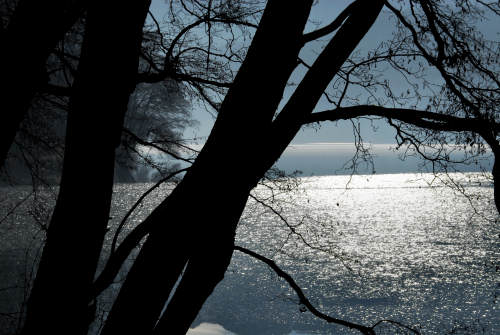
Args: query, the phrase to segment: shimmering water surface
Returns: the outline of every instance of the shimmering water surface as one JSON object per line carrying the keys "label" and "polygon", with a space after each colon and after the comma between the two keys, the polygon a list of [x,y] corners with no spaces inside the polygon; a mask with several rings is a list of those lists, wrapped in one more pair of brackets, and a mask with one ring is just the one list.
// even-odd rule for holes
{"label": "shimmering water surface", "polygon": [[[253,200],[249,202],[238,229],[236,243],[265,255],[294,277],[314,305],[321,311],[332,316],[367,325],[386,319],[394,320],[420,330],[424,334],[500,334],[500,302],[496,301],[500,280],[500,229],[492,199],[492,190],[490,182],[468,173],[463,181],[465,196],[461,192],[445,187],[430,175],[398,174],[366,176],[328,176],[300,178],[300,188],[290,194],[275,194],[273,205],[275,212]],[[351,334],[346,328],[329,325],[313,316],[298,305],[298,299],[288,285],[263,263],[235,251],[228,273],[204,306],[193,326],[203,322],[218,323],[237,335],[264,334]],[[130,206],[151,184],[116,185],[112,217],[115,225]],[[4,261],[7,254],[19,253],[21,246],[13,241],[26,238],[15,234],[15,221],[0,226],[9,241],[1,247]],[[172,187],[167,185],[154,194],[133,216],[131,222],[139,222]],[[406,333],[401,329],[384,323],[376,329],[382,334]],[[268,204],[272,198],[270,191],[264,186],[253,193]],[[1,280],[14,280],[4,275]]]}
{"label": "shimmering water surface", "polygon": [[[496,215],[491,203],[492,191],[483,180],[463,180],[468,198],[446,187],[429,175],[423,176],[401,174],[397,175],[357,176],[352,178],[339,176],[302,178],[302,190],[291,198],[283,197],[282,214],[311,245],[325,250],[318,251],[304,245],[299,236],[290,233],[290,229],[270,211],[255,203],[250,203],[237,235],[237,243],[262,253],[273,259],[284,269],[294,276],[314,304],[323,312],[333,316],[371,326],[380,319],[392,319],[422,330],[423,334],[439,334],[466,329],[472,334],[500,334],[500,313],[495,302],[500,275],[495,266],[499,264],[500,238]],[[339,334],[350,333],[344,328],[334,327],[314,318],[310,313],[300,313],[295,294],[263,264],[236,253],[225,280],[217,289],[200,316],[200,321],[214,321],[239,334],[284,334],[293,329],[309,334]],[[388,334],[405,333],[397,328],[380,327],[379,332]]]}

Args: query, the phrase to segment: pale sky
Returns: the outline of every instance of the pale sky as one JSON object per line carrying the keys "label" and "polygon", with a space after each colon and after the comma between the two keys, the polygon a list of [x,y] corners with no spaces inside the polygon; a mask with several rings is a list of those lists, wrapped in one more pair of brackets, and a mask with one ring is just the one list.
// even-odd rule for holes
{"label": "pale sky", "polygon": [[[344,174],[350,172],[343,169],[343,165],[350,160],[355,151],[352,125],[350,121],[340,121],[336,123],[325,122],[319,127],[304,127],[297,135],[278,163],[278,167],[288,171],[299,170],[303,171],[305,175]],[[372,144],[376,173],[396,173],[408,171],[413,172],[418,170],[419,160],[412,158],[403,163],[398,157],[398,153],[393,152],[395,131],[384,121],[379,120],[372,123],[362,119],[361,126],[364,142]],[[393,24],[389,22],[389,14],[386,10],[379,17],[373,26],[357,48],[360,52],[375,47],[382,41],[391,39]],[[329,22],[352,1],[344,0],[323,0],[313,7],[311,17],[315,22],[324,24]],[[193,111],[193,117],[200,122],[197,127],[188,129],[185,134],[186,138],[200,138],[202,142],[208,135],[213,124],[213,117],[203,110],[194,106]],[[498,40],[499,22],[484,22],[485,34],[488,38]],[[161,12],[166,8],[165,0],[153,0],[151,10],[161,20]],[[387,77],[393,87],[403,86],[402,79],[394,74],[389,74]],[[300,55],[310,63],[314,60],[314,51],[306,50]],[[318,104],[315,111],[319,111],[333,108],[323,99]],[[299,70],[292,79],[295,83],[300,79],[301,74]],[[287,101],[291,91],[285,92],[283,102]],[[305,31],[314,29],[314,25],[310,22]],[[365,173],[369,173],[372,169],[364,169]]]}

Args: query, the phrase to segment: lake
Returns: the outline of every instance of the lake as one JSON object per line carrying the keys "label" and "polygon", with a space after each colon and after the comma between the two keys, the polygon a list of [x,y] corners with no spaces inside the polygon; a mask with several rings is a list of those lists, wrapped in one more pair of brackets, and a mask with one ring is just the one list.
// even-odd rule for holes
{"label": "lake", "polygon": [[[298,178],[299,186],[292,192],[271,191],[263,185],[253,192],[261,202],[272,203],[274,210],[251,199],[238,227],[236,244],[258,252],[273,260],[294,278],[317,309],[331,316],[370,326],[379,320],[390,319],[418,329],[424,334],[500,334],[500,314],[497,296],[500,292],[500,229],[493,203],[491,182],[474,172],[462,175],[450,175],[464,186],[460,189],[446,187],[447,177],[442,175],[440,180],[429,174],[388,174],[365,176],[327,176]],[[269,334],[356,334],[343,327],[330,325],[316,318],[298,304],[298,299],[287,283],[264,264],[236,251],[225,277],[210,297],[193,325],[205,323],[190,334],[228,334],[223,328],[237,335]],[[34,217],[39,215],[41,220],[48,214],[33,204],[31,197],[0,225],[3,242],[0,247],[0,266],[11,269],[0,273],[0,288],[19,285],[38,246]],[[111,224],[116,225],[129,207],[152,184],[120,184],[115,187]],[[171,189],[173,185],[164,185],[139,208],[129,221],[132,226],[140,221]],[[2,189],[1,218],[10,210],[15,202],[29,195],[29,188]],[[22,287],[0,291],[1,313],[6,313],[22,296]],[[405,334],[405,330],[384,322],[376,328],[378,334]],[[47,191],[39,202],[51,202],[55,194]],[[10,322],[1,316],[4,326]],[[117,289],[117,284],[108,294]]]}

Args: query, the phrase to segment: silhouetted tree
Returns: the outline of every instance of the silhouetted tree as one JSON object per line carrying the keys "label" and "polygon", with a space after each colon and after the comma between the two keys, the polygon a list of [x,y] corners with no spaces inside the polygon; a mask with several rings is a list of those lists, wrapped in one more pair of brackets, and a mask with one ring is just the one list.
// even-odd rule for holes
{"label": "silhouetted tree", "polygon": [[[405,112],[399,120],[432,130],[476,133],[484,127],[496,128],[492,119],[479,118],[477,113],[462,113],[459,108],[447,109],[436,103],[439,113],[426,114],[413,108],[399,109],[376,104],[364,106],[340,107],[346,91],[343,86],[338,92],[337,101],[338,109],[322,114],[311,113],[332,80],[345,74],[345,65],[358,69],[359,65],[350,65],[349,57],[375,20],[384,5],[397,14],[390,3],[382,1],[359,1],[354,2],[326,27],[303,34],[311,3],[282,3],[273,0],[268,3],[246,57],[221,105],[215,126],[205,146],[180,184],[136,231],[149,231],[149,236],[133,266],[108,317],[103,333],[108,334],[129,330],[139,333],[184,333],[215,286],[222,278],[230,259],[235,228],[249,192],[278,158],[303,124],[317,121],[342,119],[349,112],[348,118],[366,115],[379,115],[392,120],[396,112]],[[297,64],[300,49],[308,42],[337,31],[308,70],[290,98],[277,113],[277,109],[287,81]],[[396,56],[413,65],[413,57],[423,57],[427,62],[426,66],[437,66],[432,62],[437,45],[429,42],[427,48],[432,48],[432,58],[425,49],[420,54],[406,53]],[[182,278],[163,314],[161,312],[175,282],[186,265]],[[451,91],[447,96],[450,105],[461,96],[452,86],[448,89],[445,72],[445,90]],[[415,1],[412,6],[440,8],[441,2]],[[391,62],[394,56],[389,48],[382,58]],[[391,93],[388,100],[379,99],[380,104],[391,103]],[[498,97],[498,86],[493,86],[492,93]],[[434,20],[416,24],[431,26]],[[214,196],[212,189],[220,190],[219,196]],[[413,42],[416,48],[420,48],[417,37]],[[369,332],[368,328],[358,327],[362,332]],[[119,259],[121,251],[119,247],[115,255]],[[134,306],[147,306],[139,311]],[[458,10],[468,11],[459,5]],[[456,25],[448,21],[451,28]],[[358,85],[366,84],[362,79]],[[394,67],[403,66],[397,62]]]}
{"label": "silhouetted tree", "polygon": [[[115,334],[126,330],[138,333],[164,333],[181,334],[185,333],[207,297],[222,278],[232,255],[235,230],[250,191],[279,157],[301,126],[301,119],[310,113],[332,78],[374,22],[383,5],[383,1],[358,1],[350,7],[349,14],[340,29],[318,58],[279,115],[274,119],[276,111],[289,76],[296,66],[299,52],[306,41],[303,32],[312,2],[289,2],[269,1],[245,59],[220,108],[216,123],[207,142],[185,177],[164,203],[160,205],[146,221],[153,221],[149,236],[125,281],[103,329],[103,334]],[[163,314],[162,309],[178,277],[185,266],[184,274]],[[218,195],[214,196],[212,189],[218,189]],[[145,306],[139,312],[134,306]],[[249,91],[253,97],[259,99],[248,99]],[[164,224],[162,220],[167,220],[173,224]],[[157,267],[159,258],[163,266]],[[189,211],[192,206],[197,211]]]}
{"label": "silhouetted tree", "polygon": [[[87,13],[85,38],[72,91],[61,189],[31,298],[24,332],[85,333],[90,307],[97,295],[112,282],[124,260],[141,239],[148,235],[105,321],[101,334],[185,334],[207,298],[223,277],[232,256],[236,227],[251,191],[271,168],[303,125],[312,123],[369,116],[386,118],[397,131],[398,144],[408,143],[430,160],[449,162],[449,157],[438,149],[438,156],[426,156],[424,146],[446,147],[450,135],[472,155],[484,152],[486,143],[497,154],[498,59],[493,58],[499,43],[486,43],[470,29],[483,8],[498,16],[500,10],[496,3],[462,1],[452,4],[437,0],[386,1],[382,0],[355,0],[325,27],[304,33],[313,1],[269,0],[261,13],[257,2],[222,1],[171,1],[170,27],[175,33],[165,35],[157,22],[158,31],[143,35],[148,46],[141,56],[143,60],[137,73],[142,26],[146,13],[147,1],[115,7],[93,3]],[[215,125],[206,143],[176,188],[145,220],[129,233],[112,253],[104,269],[94,282],[95,271],[107,225],[115,148],[120,138],[127,101],[137,82],[154,83],[167,79],[182,80],[217,113]],[[364,56],[353,53],[384,8],[390,12],[397,28],[395,35]],[[402,96],[374,67],[386,63],[410,81]],[[300,51],[310,42],[329,37],[312,65],[300,59]],[[257,29],[247,50],[237,44],[231,27]],[[299,66],[305,73],[287,101],[282,101],[287,84]],[[371,335],[374,327],[333,318],[326,319]],[[316,112],[315,107],[322,96],[332,103],[333,109]],[[103,164],[89,171],[82,166],[90,155]],[[369,94],[364,102],[359,101],[352,86],[366,90]],[[441,77],[437,82],[425,81],[428,68]],[[179,24],[181,10],[195,20],[189,24]],[[57,313],[42,304],[48,299],[58,306]],[[101,113],[99,125],[88,113]],[[233,67],[241,61],[237,74],[233,76]],[[120,61],[108,58],[119,53]],[[252,21],[261,15],[259,25]],[[429,106],[421,108],[423,98]]]}
{"label": "silhouetted tree", "polygon": [[[65,333],[86,334],[89,316],[87,312],[89,290],[94,278],[108,222],[113,182],[115,151],[120,142],[121,132],[130,94],[135,90],[135,76],[137,72],[142,35],[142,29],[150,1],[129,2],[116,7],[109,3],[93,3],[89,5],[86,16],[85,33],[76,75],[70,100],[63,169],[57,203],[47,233],[47,238],[27,307],[27,314],[23,334],[48,333]],[[99,163],[89,167],[87,159],[92,156]],[[52,301],[53,308],[48,308],[47,301]]]}
{"label": "silhouetted tree", "polygon": [[[448,4],[442,1],[401,1],[384,3],[397,22],[393,39],[384,42],[366,54],[353,57],[345,64],[335,85],[339,88],[328,96],[334,106],[331,110],[311,115],[310,121],[315,122],[373,116],[384,118],[396,129],[396,139],[399,146],[407,145],[419,155],[432,164],[433,171],[447,171],[454,163],[477,164],[479,156],[483,155],[488,147],[498,161],[499,146],[498,139],[498,106],[500,102],[499,80],[498,41],[490,41],[473,26],[485,18],[493,20],[498,16],[499,3],[476,1],[462,1]],[[364,105],[353,100],[348,91],[354,87],[361,87],[371,96]],[[399,73],[399,79],[404,85],[391,85],[385,72]],[[500,211],[500,183],[495,183],[495,204]],[[449,152],[461,150],[463,158],[454,161]],[[498,164],[494,163],[492,171],[493,179],[499,179]]]}
{"label": "silhouetted tree", "polygon": [[[65,126],[69,107],[69,100],[79,58],[83,35],[85,16],[82,16],[50,53],[44,72],[47,74],[47,81],[40,86],[31,103],[27,115],[21,123],[2,174],[2,182],[14,185],[31,183],[36,190],[37,185],[49,185],[58,183],[60,177],[64,145]],[[155,152],[177,156],[179,146],[183,143],[181,137],[183,129],[191,123],[186,90],[182,83],[171,80],[163,82],[146,83],[138,85],[131,99],[125,118],[125,127],[128,131],[123,134],[116,160],[115,180],[123,182],[138,180],[147,181],[150,177],[170,172],[173,168],[170,163],[162,163],[163,159],[154,158],[141,148],[154,147]],[[5,4],[6,9],[1,18],[9,19],[14,9]],[[144,41],[141,53],[147,52],[150,48],[150,42]],[[146,34],[150,33],[150,26],[144,26]]]}
{"label": "silhouetted tree", "polygon": [[190,163],[189,159],[181,158],[179,147],[184,143],[183,132],[187,126],[194,125],[190,117],[190,106],[185,95],[185,88],[182,83],[171,80],[151,84],[147,83],[142,83],[137,86],[131,97],[124,123],[124,130],[121,145],[117,154],[117,163],[132,174],[135,181],[144,181],[157,180],[177,169],[179,164],[173,164],[171,158]]}
{"label": "silhouetted tree", "polygon": [[0,109],[2,113],[2,118],[0,124],[0,167],[4,165],[7,153],[13,142],[20,123],[24,118],[37,91],[46,81],[45,64],[51,52],[82,13],[85,2],[77,0],[53,0],[41,2],[34,0],[21,0],[17,1],[4,1],[2,14],[10,14],[12,7],[16,6],[11,17],[7,19],[4,15],[1,19],[9,22],[6,26],[1,28],[0,41],[3,51],[0,56]]}

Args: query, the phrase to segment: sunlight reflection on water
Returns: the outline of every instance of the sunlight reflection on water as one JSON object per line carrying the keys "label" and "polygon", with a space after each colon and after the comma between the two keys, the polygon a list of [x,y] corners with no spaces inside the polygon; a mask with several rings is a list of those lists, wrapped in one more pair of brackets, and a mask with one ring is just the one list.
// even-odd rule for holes
{"label": "sunlight reflection on water", "polygon": [[[472,195],[468,199],[434,181],[429,188],[430,175],[423,179],[413,174],[355,176],[349,183],[346,176],[303,177],[302,191],[296,193],[293,198],[283,197],[282,214],[304,238],[314,246],[326,250],[320,251],[309,248],[274,215],[257,204],[250,202],[238,231],[236,243],[273,258],[280,266],[294,276],[314,304],[327,314],[368,325],[382,319],[392,319],[423,330],[424,334],[445,333],[455,327],[469,327],[471,334],[480,333],[479,328],[485,326],[489,335],[500,332],[500,317],[498,305],[494,303],[499,277],[495,270],[499,257],[499,229],[495,223],[496,213],[490,201],[492,189],[486,180],[467,181],[466,191]],[[238,334],[286,334],[293,329],[312,334],[337,334],[350,333],[344,328],[332,327],[306,313],[300,313],[296,297],[286,284],[264,266],[243,255],[235,253],[232,264],[224,282],[219,286],[200,315],[199,320],[218,322]],[[398,333],[398,329],[387,328],[386,334]],[[473,208],[468,200],[475,202]]]}
{"label": "sunlight reflection on water", "polygon": [[[497,216],[492,200],[491,182],[467,173],[464,191],[469,194],[468,198],[446,187],[429,175],[392,174],[368,176],[326,176],[301,178],[301,188],[294,193],[278,195],[275,206],[301,236],[290,234],[290,229],[271,211],[250,199],[238,229],[236,243],[269,257],[294,277],[314,305],[324,313],[369,326],[382,319],[392,319],[422,330],[422,334],[445,334],[456,328],[456,334],[483,334],[500,334],[500,314],[495,296],[500,293],[499,282],[500,228],[495,221]],[[265,265],[236,251],[224,280],[216,289],[205,305],[193,326],[202,322],[215,323],[238,335],[270,334],[350,334],[347,329],[330,325],[314,317],[308,312],[300,313],[295,293]],[[1,246],[0,262],[14,262],[22,266],[23,249],[33,243],[18,226],[24,223],[21,214],[17,213],[0,227],[4,242]],[[120,184],[115,187],[110,226],[116,226],[126,211],[151,184]],[[140,222],[172,189],[172,185],[164,185],[131,215],[130,227]],[[0,278],[6,285],[20,274],[4,272]],[[20,188],[7,197],[20,200],[29,189]],[[393,327],[379,327],[380,334],[405,333]],[[262,200],[270,195],[263,187],[254,192]],[[2,201],[0,211],[7,211],[6,203]],[[306,246],[300,236],[306,240],[313,248]],[[468,328],[468,332],[459,332],[459,328]]]}

